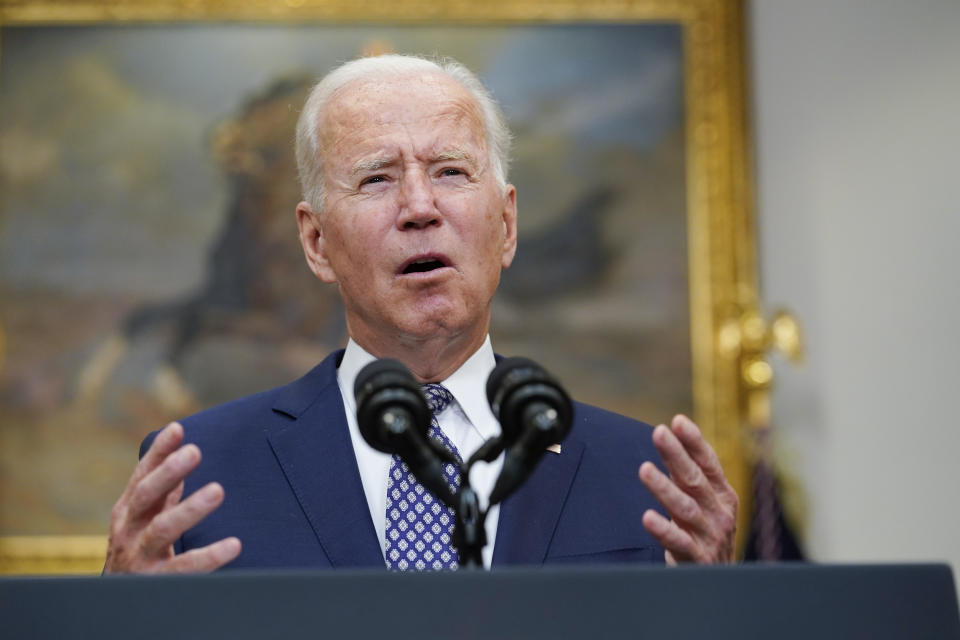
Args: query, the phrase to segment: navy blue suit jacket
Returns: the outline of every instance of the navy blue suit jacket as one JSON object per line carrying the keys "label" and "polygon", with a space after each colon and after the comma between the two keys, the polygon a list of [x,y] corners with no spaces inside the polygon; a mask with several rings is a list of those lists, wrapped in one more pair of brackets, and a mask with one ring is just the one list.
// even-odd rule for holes
{"label": "navy blue suit jacket", "polygon": [[[187,479],[184,496],[214,480],[222,484],[227,495],[221,507],[183,535],[174,547],[179,552],[205,545],[228,536],[239,536],[243,546],[242,554],[230,564],[230,568],[345,568],[384,567],[384,560],[364,494],[348,428],[335,370],[343,351],[337,351],[303,377],[289,385],[214,407],[183,420],[186,442],[196,443],[202,451],[202,463]],[[561,455],[547,452],[527,482],[501,505],[493,559],[493,566],[574,562],[663,562],[664,550],[643,528],[641,518],[646,508],[662,509],[637,478],[638,467],[645,460],[661,461],[651,441],[651,426],[577,402],[572,431],[562,445]],[[142,455],[156,434],[151,434],[140,449]]]}

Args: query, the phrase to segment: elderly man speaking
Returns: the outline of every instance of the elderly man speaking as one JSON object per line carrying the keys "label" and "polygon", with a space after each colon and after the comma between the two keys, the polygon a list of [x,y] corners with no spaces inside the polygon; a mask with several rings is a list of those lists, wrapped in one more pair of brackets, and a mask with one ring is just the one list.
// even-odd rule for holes
{"label": "elderly man speaking", "polygon": [[[360,368],[377,358],[395,358],[407,366],[430,397],[435,426],[430,434],[463,458],[500,430],[484,396],[484,382],[496,363],[488,335],[492,297],[517,248],[517,195],[507,178],[509,134],[499,108],[475,76],[459,63],[392,55],[354,60],[332,71],[312,90],[297,126],[297,153],[304,198],[295,211],[308,268],[323,282],[337,285],[344,303],[350,342],[299,380],[278,389],[233,401],[171,424],[144,442],[142,457],[112,513],[105,572],[181,572],[233,567],[456,569],[456,551],[451,545],[452,514],[423,488],[399,459],[368,446],[359,434],[352,390]],[[551,448],[524,486],[487,514],[484,565],[590,562],[730,562],[738,502],[712,450],[694,423],[682,415],[656,428],[576,402],[571,433],[561,446]],[[503,459],[474,467],[469,480],[483,499],[489,495]]]}

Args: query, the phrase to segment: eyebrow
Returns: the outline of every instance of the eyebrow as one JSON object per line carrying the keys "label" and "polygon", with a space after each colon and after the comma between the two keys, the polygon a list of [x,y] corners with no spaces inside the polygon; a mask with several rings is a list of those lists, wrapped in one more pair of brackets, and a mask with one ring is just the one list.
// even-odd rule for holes
{"label": "eyebrow", "polygon": [[[351,174],[356,175],[361,173],[374,172],[393,165],[398,161],[396,159],[384,156],[373,156],[375,157],[361,159],[354,165]],[[432,162],[463,161],[468,162],[472,164],[476,164],[474,157],[470,154],[460,149],[448,149],[437,154]]]}
{"label": "eyebrow", "polygon": [[351,173],[354,175],[366,172],[377,171],[385,167],[395,163],[395,160],[382,156],[377,156],[375,157],[362,159],[355,164]]}
{"label": "eyebrow", "polygon": [[463,150],[457,149],[452,149],[439,153],[436,157],[435,161],[443,162],[444,161],[464,161],[473,162],[474,160],[472,156]]}

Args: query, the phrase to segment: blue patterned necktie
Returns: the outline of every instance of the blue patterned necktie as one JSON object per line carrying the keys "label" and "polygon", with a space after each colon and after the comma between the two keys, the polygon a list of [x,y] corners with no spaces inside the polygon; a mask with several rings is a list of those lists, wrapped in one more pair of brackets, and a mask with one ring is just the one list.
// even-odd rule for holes
{"label": "blue patterned necktie", "polygon": [[[396,571],[457,569],[458,555],[451,538],[455,520],[454,511],[437,498],[418,481],[407,465],[395,454],[392,459],[387,482],[385,559],[387,568]],[[437,417],[454,399],[449,390],[438,384],[427,384],[422,387],[432,415],[428,436],[437,440],[461,461],[459,453],[440,428]],[[445,476],[452,491],[456,493],[460,483],[459,469],[448,462],[444,467]]]}

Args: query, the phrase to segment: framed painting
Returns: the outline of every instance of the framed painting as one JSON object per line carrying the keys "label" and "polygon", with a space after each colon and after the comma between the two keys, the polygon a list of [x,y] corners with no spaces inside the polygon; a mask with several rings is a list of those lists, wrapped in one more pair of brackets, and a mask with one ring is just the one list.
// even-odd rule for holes
{"label": "framed painting", "polygon": [[307,90],[328,68],[359,55],[390,51],[455,57],[477,72],[502,105],[515,137],[509,176],[519,192],[520,249],[495,298],[492,337],[497,352],[538,359],[579,398],[654,424],[691,411],[716,447],[734,486],[746,498],[748,475],[742,441],[742,403],[737,359],[721,349],[718,328],[756,301],[743,93],[743,15],[739,2],[692,0],[446,3],[295,0],[275,4],[248,0],[21,2],[1,0],[0,9],[0,332],[0,572],[97,571],[102,562],[109,511],[135,465],[137,445],[148,432],[203,407],[293,380],[347,340],[336,291],[317,282],[305,266],[295,234],[294,207],[300,198],[292,149],[293,126]]}

